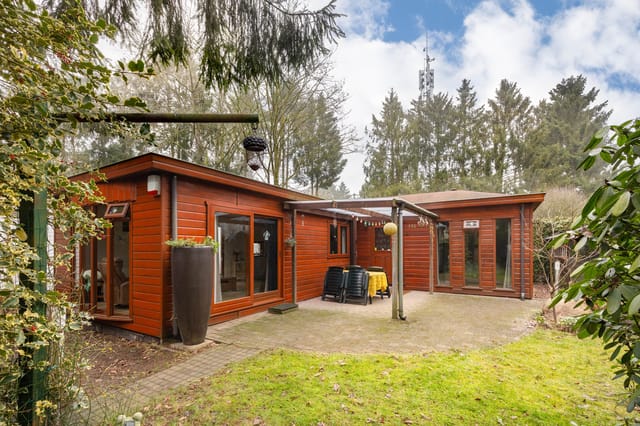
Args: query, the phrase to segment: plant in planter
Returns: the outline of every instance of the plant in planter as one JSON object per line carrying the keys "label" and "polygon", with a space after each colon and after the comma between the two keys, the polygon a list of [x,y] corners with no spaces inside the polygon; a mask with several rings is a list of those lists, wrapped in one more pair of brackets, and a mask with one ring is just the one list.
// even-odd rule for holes
{"label": "plant in planter", "polygon": [[208,236],[200,243],[192,239],[177,239],[165,241],[171,248],[171,274],[173,290],[174,314],[182,340],[185,345],[195,345],[203,342],[206,335],[210,310],[213,286],[214,256],[219,244],[212,238]]}

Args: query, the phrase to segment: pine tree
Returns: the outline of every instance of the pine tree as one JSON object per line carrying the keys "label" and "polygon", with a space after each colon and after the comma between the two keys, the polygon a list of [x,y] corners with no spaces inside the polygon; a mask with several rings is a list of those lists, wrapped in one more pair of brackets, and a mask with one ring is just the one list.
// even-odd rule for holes
{"label": "pine tree", "polygon": [[412,151],[409,137],[407,116],[397,95],[392,88],[384,101],[379,120],[374,114],[372,118],[371,128],[366,131],[368,139],[366,147],[368,157],[364,164],[365,182],[361,191],[363,196],[382,196],[409,192],[413,192],[420,184],[417,173],[417,158]]}
{"label": "pine tree", "polygon": [[313,195],[318,195],[320,189],[328,189],[338,180],[347,160],[343,158],[343,142],[337,117],[334,111],[330,109],[325,98],[321,96],[311,101],[313,110],[310,118],[307,122],[300,137],[299,149],[295,154],[293,160],[298,173],[294,180],[303,185],[308,185]]}
{"label": "pine tree", "polygon": [[453,128],[454,114],[452,99],[446,94],[439,93],[425,100],[414,101],[409,116],[411,132],[411,150],[418,160],[420,174],[424,180],[423,186],[431,190],[439,190],[444,187],[449,187],[454,183],[453,166],[453,152],[457,149],[453,143],[455,136]]}
{"label": "pine tree", "polygon": [[[196,0],[194,4],[185,4],[179,0],[148,0],[144,2],[133,0],[81,0],[84,8],[119,29],[122,36],[129,41],[137,40],[136,48],[147,57],[164,65],[172,63],[183,64],[190,60],[195,37],[203,43],[199,52],[201,76],[207,88],[213,85],[226,89],[233,83],[245,85],[253,81],[265,80],[271,82],[281,79],[289,72],[301,70],[330,52],[327,46],[345,35],[335,22],[340,15],[335,13],[335,0],[331,0],[327,5],[316,11],[289,8],[287,2],[280,0]],[[58,15],[76,4],[67,0],[46,0],[47,6]],[[196,35],[190,33],[194,28],[198,30]],[[145,28],[139,28],[142,21]],[[196,7],[192,11],[188,6]]]}
{"label": "pine tree", "polygon": [[585,93],[587,81],[583,75],[564,79],[549,92],[550,99],[541,101],[535,111],[536,125],[527,141],[526,150],[526,162],[524,162],[524,174],[528,187],[537,190],[543,190],[550,186],[577,186],[584,190],[590,191],[599,184],[598,180],[603,167],[601,163],[589,169],[588,173],[576,170],[584,154],[582,148],[591,135],[606,124],[611,112],[606,110],[607,101],[595,105],[598,92],[594,87]]}
{"label": "pine tree", "polygon": [[460,181],[468,184],[479,178],[484,177],[486,155],[485,151],[487,130],[485,122],[486,116],[483,106],[477,106],[477,96],[469,80],[465,79],[457,90],[457,102],[454,108],[454,127],[456,135],[452,149],[454,166],[452,172]]}
{"label": "pine tree", "polygon": [[522,95],[516,83],[503,79],[497,89],[495,98],[489,100],[490,139],[490,147],[485,157],[485,176],[495,175],[496,183],[501,186],[494,189],[497,191],[511,191],[518,185],[524,159],[522,154],[526,136],[531,128],[533,107],[529,98]]}

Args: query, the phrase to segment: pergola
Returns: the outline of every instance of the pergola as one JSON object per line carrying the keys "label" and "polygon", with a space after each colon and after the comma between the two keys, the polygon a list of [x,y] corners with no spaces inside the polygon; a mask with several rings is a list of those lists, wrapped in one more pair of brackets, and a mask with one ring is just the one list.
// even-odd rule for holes
{"label": "pergola", "polygon": [[[356,225],[356,220],[365,220],[393,222],[396,226],[396,231],[392,236],[392,280],[394,284],[392,288],[392,319],[406,320],[403,310],[404,252],[403,254],[403,217],[417,217],[424,221],[437,218],[437,214],[418,206],[399,197],[385,197],[382,198],[302,201],[291,201],[285,202],[285,209],[292,210],[292,237],[296,239],[296,217],[299,212],[305,212],[311,214],[343,219],[351,221],[353,239],[355,234],[354,229]],[[293,284],[293,303],[296,303],[297,276],[296,269],[296,248],[294,244],[292,256]],[[354,256],[353,251],[354,244],[351,244],[351,258],[353,264]]]}

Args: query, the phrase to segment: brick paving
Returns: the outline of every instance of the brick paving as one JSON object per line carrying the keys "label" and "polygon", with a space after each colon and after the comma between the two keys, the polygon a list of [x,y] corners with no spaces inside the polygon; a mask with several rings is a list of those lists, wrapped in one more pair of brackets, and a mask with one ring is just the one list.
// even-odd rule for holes
{"label": "brick paving", "polygon": [[119,411],[132,416],[132,409],[141,409],[162,395],[171,390],[197,381],[212,375],[219,371],[231,363],[239,361],[257,354],[261,349],[241,346],[232,344],[215,344],[205,349],[201,349],[199,353],[176,365],[137,381],[125,394],[119,396],[107,395],[92,402],[92,409],[85,412],[82,416],[84,420],[79,420],[77,424],[84,424],[99,425],[105,423],[105,413],[112,413],[114,409],[123,408]]}

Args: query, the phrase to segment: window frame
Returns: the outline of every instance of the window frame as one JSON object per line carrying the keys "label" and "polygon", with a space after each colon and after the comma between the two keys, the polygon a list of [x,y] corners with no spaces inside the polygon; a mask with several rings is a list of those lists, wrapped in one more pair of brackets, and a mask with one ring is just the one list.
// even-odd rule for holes
{"label": "window frame", "polygon": [[[495,244],[494,273],[494,281],[496,289],[501,290],[513,290],[514,269],[513,260],[513,218],[496,218],[494,222],[495,229],[494,246]],[[504,221],[508,223],[507,242],[508,243],[506,257],[506,262],[504,267],[505,271],[503,275],[502,285],[499,285],[498,278],[498,249],[499,251],[498,242],[498,221]],[[508,276],[509,278],[508,282],[509,286],[505,286],[504,277]]]}
{"label": "window frame", "polygon": [[[438,286],[449,287],[451,286],[451,228],[450,221],[441,221],[436,223],[436,230],[435,234],[436,240],[436,268],[437,284]],[[441,245],[440,233],[440,229],[446,229],[446,245],[447,249],[446,256],[447,268],[446,273],[448,274],[448,280],[441,280],[441,274],[444,274],[445,272],[441,272],[440,265],[441,260],[440,255],[440,249]]]}
{"label": "window frame", "polygon": [[[347,256],[350,252],[350,227],[347,223],[341,222],[330,222],[328,229],[328,256]],[[332,252],[334,243],[332,235],[334,227],[336,236],[335,241],[336,253]]]}
{"label": "window frame", "polygon": [[[106,228],[103,239],[92,238],[85,244],[78,247],[80,281],[84,288],[84,272],[91,271],[89,278],[90,286],[87,296],[82,290],[80,306],[82,310],[90,311],[96,319],[107,319],[117,321],[130,321],[133,317],[131,299],[132,289],[131,258],[132,248],[131,225],[132,221],[129,211],[130,202],[119,202],[117,203],[108,203],[105,207],[104,214],[100,214],[100,207],[105,205],[92,205],[84,208],[112,222],[119,222],[123,224],[123,232],[129,232],[127,252],[127,266],[126,275],[128,279],[127,286],[129,304],[126,308],[126,313],[115,311],[113,280],[116,257],[114,246],[115,235],[113,227]],[[105,260],[104,273],[100,271],[102,260],[98,252],[98,246],[102,241],[105,245],[103,256]],[[124,209],[114,214],[109,215],[108,212],[111,206],[124,206]],[[99,282],[102,282],[102,301],[98,300]],[[99,303],[103,303],[105,308],[99,308]],[[128,224],[125,229],[124,223]]]}
{"label": "window frame", "polygon": [[[130,203],[126,202],[120,202],[118,203],[108,203],[103,218],[108,219],[122,219],[126,218],[129,210]],[[117,209],[122,208],[121,211]],[[115,208],[116,210],[112,212]]]}

